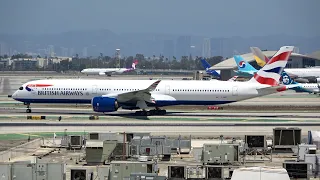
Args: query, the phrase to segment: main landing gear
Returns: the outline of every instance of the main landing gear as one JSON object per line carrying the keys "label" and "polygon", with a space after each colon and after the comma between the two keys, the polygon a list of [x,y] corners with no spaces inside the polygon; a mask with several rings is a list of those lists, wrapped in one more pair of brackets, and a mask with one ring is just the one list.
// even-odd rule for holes
{"label": "main landing gear", "polygon": [[30,107],[30,103],[25,103],[23,104],[27,106],[26,113],[31,113],[32,112]]}
{"label": "main landing gear", "polygon": [[145,110],[145,109],[141,111],[137,111],[136,110],[135,115],[140,116],[145,116],[160,115],[164,115],[166,114],[166,110],[162,110],[158,108],[156,108],[156,109],[148,111]]}

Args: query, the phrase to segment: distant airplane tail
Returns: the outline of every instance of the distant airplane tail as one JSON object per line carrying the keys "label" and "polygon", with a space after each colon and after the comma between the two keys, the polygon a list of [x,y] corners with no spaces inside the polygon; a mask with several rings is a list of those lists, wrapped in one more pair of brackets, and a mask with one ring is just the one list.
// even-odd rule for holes
{"label": "distant airplane tail", "polygon": [[257,63],[260,67],[266,66],[265,65],[269,60],[269,58],[264,55],[261,50],[257,47],[250,47],[250,48]]}
{"label": "distant airplane tail", "polygon": [[136,69],[136,65],[138,64],[138,60],[135,59],[132,64],[132,69]]}
{"label": "distant airplane tail", "polygon": [[234,56],[235,61],[240,72],[241,71],[245,72],[248,71],[257,71],[251,64],[244,60],[242,56],[238,55]]}
{"label": "distant airplane tail", "polygon": [[292,79],[291,78],[285,71],[283,71],[281,76],[282,84],[286,85],[295,84],[299,84],[296,82]]}
{"label": "distant airplane tail", "polygon": [[292,52],[294,48],[293,46],[284,46],[280,48],[280,49],[268,62],[265,66],[258,71],[249,81],[252,82],[268,85],[273,86],[277,86],[279,83],[280,77],[284,68],[285,67]]}
{"label": "distant airplane tail", "polygon": [[220,77],[220,75],[217,71],[213,70],[208,69],[212,66],[204,59],[201,59],[201,62],[203,67],[206,71],[206,73],[217,77]]}

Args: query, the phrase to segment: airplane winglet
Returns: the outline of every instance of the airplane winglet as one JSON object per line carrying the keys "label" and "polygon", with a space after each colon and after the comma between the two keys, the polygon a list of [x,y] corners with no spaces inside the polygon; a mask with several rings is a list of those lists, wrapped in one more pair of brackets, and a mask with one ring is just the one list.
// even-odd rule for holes
{"label": "airplane winglet", "polygon": [[150,85],[147,89],[147,90],[152,91],[154,91],[158,85],[161,81],[162,80],[158,80],[156,81]]}

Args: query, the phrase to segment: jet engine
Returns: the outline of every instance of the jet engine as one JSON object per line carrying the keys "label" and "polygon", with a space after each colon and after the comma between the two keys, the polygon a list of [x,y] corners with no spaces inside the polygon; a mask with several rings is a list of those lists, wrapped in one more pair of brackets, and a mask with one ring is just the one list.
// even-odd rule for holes
{"label": "jet engine", "polygon": [[99,96],[101,97],[96,97],[92,98],[92,99],[91,103],[94,111],[97,112],[110,112],[117,111],[117,110],[119,107],[117,100],[118,99],[106,97]]}
{"label": "jet engine", "polygon": [[99,72],[99,75],[107,75],[103,72]]}
{"label": "jet engine", "polygon": [[316,78],[316,83],[320,83],[320,78]]}

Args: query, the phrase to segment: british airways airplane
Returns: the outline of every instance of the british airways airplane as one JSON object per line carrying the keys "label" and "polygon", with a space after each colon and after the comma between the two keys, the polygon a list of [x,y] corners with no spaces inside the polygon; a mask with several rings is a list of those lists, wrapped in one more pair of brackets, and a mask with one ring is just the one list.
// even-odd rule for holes
{"label": "british airways airplane", "polygon": [[[296,82],[292,79],[291,79],[289,75],[284,71],[288,70],[286,68],[282,73],[282,82],[285,86],[286,85],[294,84],[298,86],[291,89],[294,90],[297,92],[305,92],[312,93],[316,94],[319,93],[319,85],[316,83],[300,83]],[[252,66],[248,62],[244,60],[241,56],[237,55],[238,56],[234,56],[235,61],[238,66],[238,71],[237,71],[239,75],[248,76],[253,76],[258,70],[256,69]]]}
{"label": "british airways airplane", "polygon": [[[279,85],[280,75],[287,62],[290,55],[293,50],[293,46],[284,46],[276,53],[272,59],[247,82],[219,81],[208,81],[158,80],[154,81],[150,80],[72,80],[65,79],[51,80],[37,80],[28,82],[22,85],[12,96],[13,99],[23,102],[27,107],[26,113],[31,113],[30,103],[77,103],[92,104],[93,111],[103,113],[117,111],[120,106],[123,109],[142,109],[142,111],[137,111],[136,115],[161,115],[166,114],[166,110],[159,109],[164,106],[181,105],[214,105],[230,103],[257,97],[275,93],[287,90],[288,86]],[[150,107],[156,107],[153,110],[147,111]]]}
{"label": "british airways airplane", "polygon": [[131,68],[92,68],[84,69],[80,72],[89,75],[104,75],[111,76],[111,74],[121,74],[123,73],[132,71],[136,69],[136,65],[138,64],[138,60],[134,60],[134,61]]}
{"label": "british airways airplane", "polygon": [[[320,82],[320,68],[287,68],[285,69],[286,73],[287,73],[297,81],[306,82],[316,82],[316,83]],[[264,65],[263,63],[269,62],[267,61],[269,60],[258,47],[252,47],[250,48],[253,54],[255,59],[259,65]]]}

